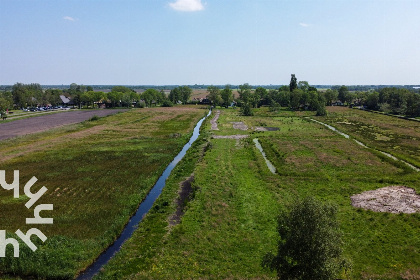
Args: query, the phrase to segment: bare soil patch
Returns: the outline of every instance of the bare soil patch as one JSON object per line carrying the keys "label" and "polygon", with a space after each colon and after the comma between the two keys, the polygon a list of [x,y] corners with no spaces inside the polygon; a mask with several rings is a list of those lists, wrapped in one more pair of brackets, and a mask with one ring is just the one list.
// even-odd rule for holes
{"label": "bare soil patch", "polygon": [[413,213],[420,212],[420,195],[418,195],[414,189],[403,186],[390,186],[375,190],[363,192],[363,193],[351,196],[352,206],[359,208],[368,209],[377,212],[402,213],[407,213],[409,214]]}
{"label": "bare soil patch", "polygon": [[213,135],[212,137],[215,139],[233,139],[237,140],[246,138],[249,136],[247,135]]}
{"label": "bare soil patch", "polygon": [[211,125],[211,130],[219,130],[218,127],[217,122],[220,115],[220,110],[217,110],[213,119],[210,121]]}
{"label": "bare soil patch", "polygon": [[237,129],[245,131],[248,130],[248,126],[242,122],[231,122],[233,126],[234,129]]}
{"label": "bare soil patch", "polygon": [[176,201],[177,207],[177,208],[174,214],[169,218],[169,222],[170,226],[173,226],[179,224],[182,216],[183,216],[185,207],[188,201],[190,200],[193,193],[192,183],[194,180],[194,174],[191,175],[191,176],[184,181],[180,183],[180,188],[179,195]]}
{"label": "bare soil patch", "polygon": [[257,131],[277,131],[280,129],[277,127],[255,127],[254,130]]}
{"label": "bare soil patch", "polygon": [[29,118],[17,120],[10,122],[0,124],[0,140],[3,140],[16,137],[39,132],[47,131],[47,130],[65,125],[77,123],[87,120],[95,116],[102,117],[118,113],[127,110],[82,110],[66,112],[40,116]]}

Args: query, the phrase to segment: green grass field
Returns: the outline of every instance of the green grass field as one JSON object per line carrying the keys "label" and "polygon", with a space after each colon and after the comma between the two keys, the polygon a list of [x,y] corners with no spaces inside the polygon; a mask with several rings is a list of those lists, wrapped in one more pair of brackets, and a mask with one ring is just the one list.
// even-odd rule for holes
{"label": "green grass field", "polygon": [[[286,209],[297,197],[314,196],[323,201],[332,202],[338,206],[339,212],[338,218],[344,235],[344,256],[352,261],[353,267],[350,273],[339,275],[342,279],[417,279],[420,275],[420,214],[401,214],[377,213],[351,207],[350,195],[391,185],[405,185],[420,191],[419,174],[384,156],[366,149],[322,126],[302,118],[302,113],[283,111],[274,114],[263,108],[255,111],[254,117],[241,117],[235,109],[222,110],[219,120],[219,131],[210,131],[210,124],[206,126],[201,139],[189,153],[189,157],[179,165],[157,203],[166,207],[158,207],[148,215],[134,236],[105,268],[98,279],[274,279],[276,274],[262,269],[260,263],[265,253],[276,248],[276,217],[279,209]],[[169,226],[169,218],[175,210],[180,182],[194,173],[194,196],[188,203],[180,224]],[[263,146],[270,161],[276,166],[278,173],[274,175],[269,172],[262,157],[250,140],[257,136]],[[277,127],[281,130],[261,132],[234,130],[230,122],[243,121],[249,128],[258,126]],[[244,140],[224,139],[212,139],[210,135],[227,135],[248,134],[249,138]],[[203,156],[203,147],[207,147]],[[409,127],[413,123],[407,121]]]}
{"label": "green grass field", "polygon": [[[276,279],[276,274],[262,268],[261,261],[265,253],[276,250],[277,239],[276,219],[280,209],[288,209],[295,199],[310,196],[333,203],[338,206],[338,217],[344,240],[344,256],[353,263],[352,271],[336,276],[343,279],[420,279],[420,214],[401,214],[379,213],[351,207],[350,196],[365,191],[393,185],[403,185],[414,189],[420,194],[420,173],[371,149],[366,149],[319,124],[304,118],[306,116],[315,117],[313,112],[293,112],[284,110],[274,113],[265,108],[255,109],[253,117],[241,117],[238,110],[222,108],[218,124],[219,130],[211,130],[210,118],[205,121],[199,138],[171,174],[162,193],[135,233],[96,278],[101,279]],[[1,163],[5,170],[21,169],[23,183],[34,175],[50,190],[44,203],[54,203],[54,225],[41,228],[49,238],[38,254],[28,253],[28,259],[12,263],[0,259],[0,271],[22,275],[31,274],[43,277],[73,277],[77,271],[86,266],[115,236],[165,167],[186,141],[196,121],[204,115],[204,110],[185,109],[176,107],[164,113],[158,109],[134,111],[56,130],[50,133],[0,143],[2,158],[9,158]],[[373,148],[388,151],[395,149],[387,143],[403,147],[413,142],[399,140],[398,144],[370,137],[365,131],[345,129],[348,125],[344,123],[364,119],[375,124],[374,130],[382,135],[394,135],[395,139],[417,138],[418,128],[415,122],[350,109],[337,111],[334,107],[327,117],[317,119],[335,126]],[[7,229],[12,230],[23,221],[9,206],[10,193],[2,193],[0,218],[2,225],[8,220]],[[192,175],[194,179],[189,199],[182,203],[183,213],[179,224],[169,224],[178,206],[178,194],[181,190],[181,183]],[[277,169],[277,174],[272,174],[252,140],[258,138],[268,158]],[[394,153],[415,162],[420,154],[414,147],[409,153]],[[211,136],[223,135],[249,135],[247,139],[216,139]],[[249,128],[245,131],[233,128],[232,122],[242,122]],[[275,127],[277,131],[254,131],[254,127]],[[22,202],[17,202],[14,209],[22,209]],[[35,261],[34,256],[41,257],[40,263]]]}
{"label": "green grass field", "polygon": [[[48,237],[46,243],[38,242],[39,248],[34,254],[25,245],[20,248],[21,258],[8,257],[0,259],[0,273],[24,276],[33,275],[42,278],[72,278],[81,270],[90,264],[114,239],[121,231],[125,223],[168,164],[188,140],[195,124],[206,112],[195,107],[170,108],[134,110],[128,112],[75,125],[67,126],[47,132],[0,142],[1,169],[6,170],[7,180],[12,180],[13,170],[20,170],[21,191],[23,186],[33,175],[39,180],[33,187],[33,192],[45,185],[49,190],[38,203],[53,203],[54,211],[41,212],[43,216],[54,218],[54,225],[41,225],[37,227]],[[25,218],[33,216],[33,210],[27,210],[24,205],[25,200],[11,200],[12,192],[3,190],[0,193],[0,219],[2,228],[11,234],[19,228],[24,232],[31,227],[25,223]],[[11,246],[8,252],[11,256]]]}
{"label": "green grass field", "polygon": [[371,147],[374,147],[380,150],[385,151],[420,168],[420,122],[413,121],[409,121],[386,115],[378,114],[342,107],[330,107],[328,117],[318,117],[318,119],[334,126],[338,129],[347,133]]}

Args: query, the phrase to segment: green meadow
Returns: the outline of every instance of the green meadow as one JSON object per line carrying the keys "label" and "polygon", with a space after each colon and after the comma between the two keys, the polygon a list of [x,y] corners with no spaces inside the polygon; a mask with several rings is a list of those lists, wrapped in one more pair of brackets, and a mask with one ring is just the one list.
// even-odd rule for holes
{"label": "green meadow", "polygon": [[[6,171],[6,177],[9,182],[13,180],[13,170],[19,170],[21,195],[23,194],[23,186],[32,176],[36,176],[38,180],[30,191],[35,192],[43,186],[47,187],[48,191],[37,203],[54,204],[54,211],[41,211],[41,216],[54,218],[54,224],[37,226],[48,238],[44,244],[34,236],[33,240],[39,249],[33,253],[26,245],[20,244],[20,258],[9,257],[0,259],[0,273],[9,276],[31,277],[57,279],[72,279],[80,271],[84,269],[117,237],[128,220],[165,168],[188,140],[197,121],[207,112],[196,107],[178,107],[176,108],[137,109],[104,118],[93,118],[89,121],[36,134],[0,142],[1,169]],[[0,218],[3,229],[7,231],[9,237],[15,237],[14,233],[18,228],[25,232],[32,226],[25,224],[25,218],[33,216],[33,209],[28,210],[24,205],[28,199],[12,199],[12,191],[1,190],[0,195]],[[12,247],[8,246],[7,256],[12,256]]]}
{"label": "green meadow", "polygon": [[[374,150],[386,151],[419,167],[419,130],[416,122],[350,109],[329,108],[328,117],[315,117],[314,112],[270,111],[265,107],[254,110],[254,116],[241,116],[238,109],[219,109],[218,130],[212,130],[210,122],[215,112],[204,122],[198,139],[172,172],[161,195],[133,235],[94,279],[276,279],[276,274],[260,266],[266,252],[276,252],[278,238],[276,221],[280,210],[286,210],[296,199],[311,196],[336,205],[344,243],[343,250],[345,258],[351,262],[353,268],[336,276],[341,279],[420,279],[420,214],[401,214],[381,213],[355,208],[351,204],[350,196],[366,191],[394,185],[407,186],[420,193],[420,173]],[[0,258],[0,271],[7,276],[71,279],[94,260],[113,240],[167,165],[187,141],[195,124],[207,112],[195,106],[135,110],[54,130],[50,132],[0,142],[1,170],[21,169],[21,185],[33,176],[49,190],[41,202],[54,204],[54,224],[39,227],[49,238],[44,244],[39,241],[39,251],[21,250],[25,258]],[[23,211],[25,200],[10,200],[11,191],[1,191],[0,219],[10,233],[19,228],[25,232],[24,217],[31,215],[30,211]],[[272,175],[253,141],[257,137],[270,161],[278,172]],[[322,125],[309,120],[308,116],[336,127],[352,137],[347,139]],[[247,135],[245,139],[220,139],[216,136]],[[178,199],[186,190],[185,181],[192,181],[185,200]],[[353,139],[359,140],[374,149],[361,148]],[[239,122],[248,130],[234,128],[233,123]]]}
{"label": "green meadow", "polygon": [[[310,196],[333,203],[339,207],[338,217],[343,235],[344,255],[352,264],[351,271],[343,271],[338,277],[344,279],[416,279],[420,277],[420,214],[401,214],[379,213],[352,207],[350,196],[366,191],[393,185],[404,185],[420,191],[419,173],[373,150],[363,148],[351,139],[347,139],[321,125],[304,118],[312,113],[284,111],[273,113],[263,108],[254,111],[254,117],[241,117],[238,110],[222,109],[218,124],[219,130],[212,130],[208,118],[199,139],[181,163],[175,169],[153,210],[147,216],[133,236],[97,277],[99,279],[276,279],[275,273],[262,269],[261,262],[265,253],[276,250],[277,235],[276,228],[276,218],[280,209],[287,209],[295,199]],[[186,202],[180,224],[170,224],[171,217],[176,210],[178,194],[181,190],[181,183],[193,174],[194,178],[190,199]],[[268,169],[262,156],[252,141],[253,137],[259,139],[269,159],[277,169],[277,174],[272,174]],[[214,135],[250,135],[245,140],[215,139]],[[232,122],[242,122],[249,128],[245,131],[233,128]],[[254,131],[254,127],[276,127],[277,131]],[[379,149],[380,145],[373,141],[368,144]],[[406,121],[405,126],[410,127],[414,122]],[[392,123],[396,118],[389,117],[388,123]],[[352,137],[362,139],[355,133]],[[330,117],[318,120],[327,121]],[[373,120],[378,115],[372,114]]]}

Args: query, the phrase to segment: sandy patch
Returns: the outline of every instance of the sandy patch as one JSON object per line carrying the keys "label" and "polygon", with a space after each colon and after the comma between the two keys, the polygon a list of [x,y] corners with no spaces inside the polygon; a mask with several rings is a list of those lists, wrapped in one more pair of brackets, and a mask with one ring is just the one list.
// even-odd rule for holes
{"label": "sandy patch", "polygon": [[218,127],[217,122],[220,115],[220,110],[217,110],[213,119],[210,121],[211,125],[211,130],[219,130]]}
{"label": "sandy patch", "polygon": [[363,193],[351,196],[352,206],[359,208],[368,209],[377,212],[402,213],[413,213],[420,212],[420,195],[417,195],[414,189],[403,186],[390,186],[375,190],[363,192]]}
{"label": "sandy patch", "polygon": [[231,122],[233,126],[234,129],[237,129],[245,131],[248,130],[248,126],[242,122]]}

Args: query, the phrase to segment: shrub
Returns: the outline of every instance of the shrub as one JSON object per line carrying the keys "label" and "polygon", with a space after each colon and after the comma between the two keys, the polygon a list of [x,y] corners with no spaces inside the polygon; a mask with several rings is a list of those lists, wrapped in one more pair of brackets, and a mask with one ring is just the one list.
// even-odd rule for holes
{"label": "shrub", "polygon": [[251,105],[247,103],[248,104],[242,104],[242,105],[240,110],[242,115],[245,116],[253,116],[253,111],[252,113]]}
{"label": "shrub", "polygon": [[323,204],[313,198],[309,197],[299,201],[295,202],[290,211],[281,213],[278,220],[278,231],[280,238],[278,245],[277,257],[271,253],[266,254],[263,260],[263,266],[277,271],[278,279],[310,279],[314,280],[319,279],[333,279],[339,272],[344,263],[341,257],[341,234],[338,228],[338,223],[336,219],[336,207],[327,204]]}
{"label": "shrub", "polygon": [[172,102],[170,100],[166,100],[162,103],[162,107],[173,107],[174,106]]}

